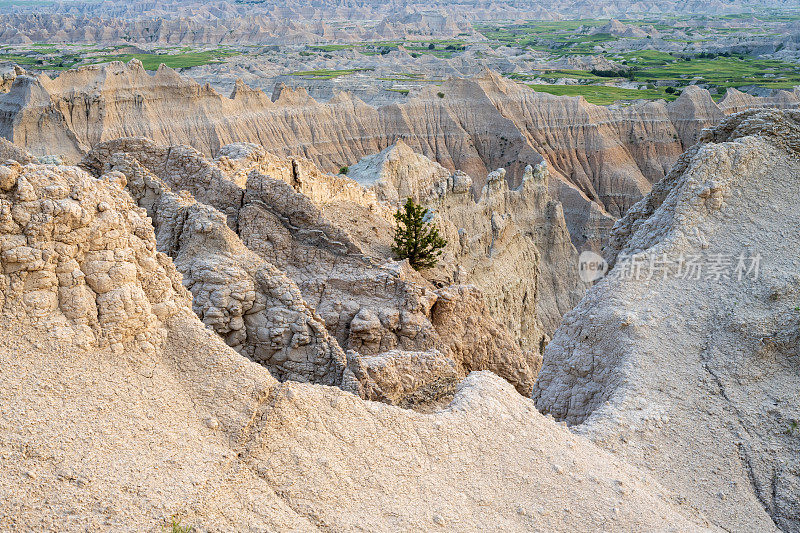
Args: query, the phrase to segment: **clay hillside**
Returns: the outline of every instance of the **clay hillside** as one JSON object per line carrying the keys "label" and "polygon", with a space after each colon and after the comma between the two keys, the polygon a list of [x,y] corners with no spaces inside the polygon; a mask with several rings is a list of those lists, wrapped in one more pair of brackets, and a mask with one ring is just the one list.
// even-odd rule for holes
{"label": "clay hillside", "polygon": [[[0,307],[0,531],[437,531],[800,531],[800,377],[798,373],[798,214],[794,205],[800,172],[800,112],[753,108],[726,116],[740,104],[714,104],[702,90],[687,91],[673,104],[653,103],[606,109],[573,99],[527,93],[491,74],[444,85],[445,98],[422,95],[401,106],[374,109],[347,98],[323,105],[286,91],[275,101],[243,87],[229,100],[163,69],[151,77],[135,63],[65,73],[55,80],[19,76],[2,99],[3,134],[15,142],[0,140]],[[424,205],[447,242],[437,266],[419,271],[393,257],[394,212],[409,197]],[[595,241],[613,268],[596,284],[582,280],[566,188],[596,207],[583,209],[584,220],[618,220]],[[506,140],[476,141],[485,119],[507,128]],[[588,144],[581,163],[564,157],[577,134]],[[326,173],[330,165],[347,161],[349,176]],[[558,113],[587,119],[559,129]],[[475,104],[460,111],[460,130],[448,122],[468,98]],[[695,257],[691,273],[669,259]],[[660,139],[660,143],[631,141],[631,132]],[[191,111],[168,114],[176,97]]]}

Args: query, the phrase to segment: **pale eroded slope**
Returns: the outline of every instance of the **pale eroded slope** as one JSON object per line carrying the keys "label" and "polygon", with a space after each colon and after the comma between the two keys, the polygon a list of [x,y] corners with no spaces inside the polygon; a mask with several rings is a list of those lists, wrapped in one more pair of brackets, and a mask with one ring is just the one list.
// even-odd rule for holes
{"label": "pale eroded slope", "polygon": [[[608,254],[618,261],[610,276],[592,288],[582,302],[566,316],[548,349],[534,393],[538,408],[577,427],[577,431],[638,466],[657,474],[663,483],[703,509],[720,526],[730,531],[797,531],[800,527],[800,432],[800,387],[798,298],[800,289],[797,228],[800,224],[796,202],[800,181],[800,114],[750,110],[731,117],[703,136],[702,143],[683,155],[669,175],[616,225]],[[674,263],[684,258],[683,275],[677,275],[677,263],[665,278],[661,255]],[[642,253],[639,280],[624,254]],[[754,257],[760,257],[758,274],[750,270]],[[689,261],[702,265],[702,271],[690,270]],[[744,268],[736,270],[741,256]]]}
{"label": "pale eroded slope", "polygon": [[678,504],[650,478],[542,416],[507,384],[487,373],[471,374],[448,409],[429,416],[363,400],[339,389],[307,384],[278,384],[266,370],[235,353],[193,315],[171,260],[155,250],[157,241],[142,208],[137,208],[118,182],[95,179],[75,168],[28,166],[0,185],[0,242],[4,259],[1,288],[5,326],[0,337],[0,528],[7,529],[161,531],[173,516],[202,530],[418,530],[422,529],[477,530],[487,527],[565,531],[586,530],[597,524],[629,530],[698,530],[707,525],[691,507]]}

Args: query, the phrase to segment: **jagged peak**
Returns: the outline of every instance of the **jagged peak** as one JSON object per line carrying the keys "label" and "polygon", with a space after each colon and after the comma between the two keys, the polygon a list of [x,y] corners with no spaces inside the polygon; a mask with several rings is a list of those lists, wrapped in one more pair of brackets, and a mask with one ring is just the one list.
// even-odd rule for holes
{"label": "jagged peak", "polygon": [[688,97],[697,95],[701,95],[710,94],[708,90],[701,87],[697,85],[692,85],[685,86],[682,91],[678,98],[684,97]]}
{"label": "jagged peak", "polygon": [[678,108],[687,104],[697,106],[700,104],[704,107],[709,106],[718,107],[708,90],[696,85],[690,85],[685,87],[679,96],[671,102],[667,102],[667,108],[670,109]]}
{"label": "jagged peak", "polygon": [[[134,58],[129,60],[126,66],[128,70],[133,71],[145,71],[144,64],[138,59]],[[164,66],[163,62],[159,67]]]}
{"label": "jagged peak", "polygon": [[[162,63],[161,63],[153,75],[154,79],[163,80],[174,80],[178,83],[184,83],[188,82],[196,85],[197,83],[194,79],[182,76],[174,69]],[[142,66],[142,71],[145,72]]]}
{"label": "jagged peak", "polygon": [[241,78],[237,78],[233,89],[229,98],[232,100],[238,100],[254,98],[260,103],[266,106],[272,106],[272,101],[269,96],[260,89],[256,88],[252,88],[245,83]]}
{"label": "jagged peak", "polygon": [[306,89],[302,87],[294,88],[282,82],[276,84],[271,100],[276,104],[285,106],[298,105],[310,105],[317,104],[317,101],[309,95]]}
{"label": "jagged peak", "polygon": [[357,98],[349,91],[344,90],[335,92],[333,97],[327,102],[330,104],[338,104],[357,103],[361,101]]}
{"label": "jagged peak", "polygon": [[727,89],[722,101],[720,99],[719,105],[721,108],[730,107],[744,103],[752,102],[755,98],[753,96],[738,90],[738,89],[731,87]]}

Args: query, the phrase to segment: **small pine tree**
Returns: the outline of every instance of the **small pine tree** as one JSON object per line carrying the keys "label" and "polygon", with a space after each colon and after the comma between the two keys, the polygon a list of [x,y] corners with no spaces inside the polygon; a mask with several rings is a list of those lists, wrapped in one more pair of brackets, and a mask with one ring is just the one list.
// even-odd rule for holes
{"label": "small pine tree", "polygon": [[428,213],[427,209],[415,203],[412,198],[408,198],[403,206],[393,215],[397,223],[392,250],[398,259],[408,259],[410,264],[415,270],[419,270],[435,266],[447,241],[439,235],[437,226],[433,223],[425,220]]}

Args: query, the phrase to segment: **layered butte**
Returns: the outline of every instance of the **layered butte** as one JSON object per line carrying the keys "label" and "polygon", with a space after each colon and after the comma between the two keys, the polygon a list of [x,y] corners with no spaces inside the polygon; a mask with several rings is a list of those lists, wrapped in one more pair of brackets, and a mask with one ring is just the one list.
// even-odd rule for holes
{"label": "layered butte", "polygon": [[524,167],[546,161],[554,178],[552,186],[565,207],[565,216],[575,244],[596,243],[599,233],[650,190],[651,184],[662,178],[683,150],[691,146],[703,128],[716,123],[728,112],[753,107],[797,107],[798,93],[782,92],[775,98],[754,98],[732,91],[717,105],[706,90],[689,87],[675,102],[642,102],[627,106],[595,106],[578,97],[561,97],[540,93],[487,71],[472,79],[451,79],[440,86],[424,89],[401,103],[375,108],[343,92],[324,104],[311,99],[305,91],[279,87],[272,98],[239,82],[229,98],[163,67],[151,76],[138,61],[67,71],[57,78],[17,76],[8,93],[0,96],[0,135],[30,150],[34,155],[59,154],[67,161],[75,161],[100,142],[128,136],[144,136],[163,144],[187,143],[207,155],[216,155],[222,146],[234,142],[256,142],[275,154],[306,156],[324,170],[335,171],[400,141],[450,170],[463,170],[475,178],[474,191],[479,191],[489,171],[502,166],[511,185],[519,185]]}

